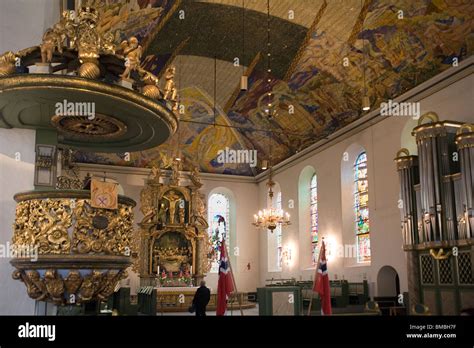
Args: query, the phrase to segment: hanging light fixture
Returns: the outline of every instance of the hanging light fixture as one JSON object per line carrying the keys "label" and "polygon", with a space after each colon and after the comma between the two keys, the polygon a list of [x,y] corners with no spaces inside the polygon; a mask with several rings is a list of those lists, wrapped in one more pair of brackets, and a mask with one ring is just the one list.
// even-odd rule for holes
{"label": "hanging light fixture", "polygon": [[363,98],[362,103],[362,109],[363,111],[367,111],[370,110],[370,100],[368,96],[366,94]]}
{"label": "hanging light fixture", "polygon": [[370,100],[367,92],[366,81],[366,71],[365,52],[365,40],[363,40],[363,76],[364,90],[364,94],[362,100],[362,109],[363,111],[367,111],[370,110]]}
{"label": "hanging light fixture", "polygon": [[[290,215],[281,209],[273,208],[272,201],[273,203],[273,188],[275,184],[272,179],[271,152],[270,132],[268,131],[269,160],[263,160],[261,169],[263,170],[270,169],[269,178],[267,185],[269,192],[269,198],[268,208],[266,208],[254,215],[254,221],[252,224],[258,228],[265,228],[272,232],[279,225],[284,226],[290,224]],[[268,90],[266,94],[266,100],[263,101],[266,105],[264,110],[269,120],[271,120],[273,104],[271,100],[272,94],[270,81],[271,82],[271,60],[270,29],[270,0],[267,0],[267,57]]]}
{"label": "hanging light fixture", "polygon": [[272,167],[270,167],[269,179],[267,183],[269,199],[268,207],[254,215],[254,221],[252,224],[258,228],[264,228],[273,232],[277,226],[285,226],[290,225],[290,215],[282,209],[278,209],[273,207],[273,188],[275,183],[272,179]]}
{"label": "hanging light fixture", "polygon": [[[254,221],[252,224],[258,228],[264,228],[272,232],[279,226],[286,226],[290,224],[290,215],[282,209],[273,208],[273,195],[274,197],[273,188],[276,183],[272,180],[271,151],[270,133],[268,131],[268,140],[270,161],[266,160],[262,160],[262,170],[270,169],[269,178],[267,183],[269,199],[268,206],[267,208],[260,211],[254,215]],[[271,79],[270,75],[271,71],[271,55],[270,48],[271,50],[270,39],[270,1],[267,0],[267,52],[268,62],[267,60],[268,86],[267,99],[265,111],[269,120],[270,118],[271,120],[273,104],[271,101],[272,94],[270,85]]]}
{"label": "hanging light fixture", "polygon": [[245,5],[244,0],[242,0],[242,58],[241,62],[242,66],[242,74],[240,83],[240,87],[241,91],[246,91],[248,88],[248,76],[245,75],[245,68],[244,64],[245,54]]}
{"label": "hanging light fixture", "polygon": [[177,138],[175,152],[174,158],[176,161],[180,161],[182,160],[182,156],[180,144],[180,127],[178,127],[177,134]]}

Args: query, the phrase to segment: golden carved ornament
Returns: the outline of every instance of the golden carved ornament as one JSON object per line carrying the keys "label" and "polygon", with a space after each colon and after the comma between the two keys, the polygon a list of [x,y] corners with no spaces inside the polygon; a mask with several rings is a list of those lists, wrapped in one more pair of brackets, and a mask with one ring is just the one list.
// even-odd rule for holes
{"label": "golden carved ornament", "polygon": [[[177,111],[177,90],[174,79],[176,69],[172,66],[166,70],[164,78],[166,80],[164,95],[159,89],[159,77],[140,67],[143,49],[137,37],[132,36],[117,45],[115,38],[120,36],[110,30],[108,26],[104,27],[100,21],[100,8],[104,4],[100,2],[93,4],[89,3],[81,7],[77,11],[67,10],[62,12],[60,20],[44,32],[41,43],[37,46],[21,50],[16,55],[12,52],[7,52],[0,56],[0,77],[14,74],[18,57],[23,59],[18,61],[19,65],[27,67],[34,64],[40,64],[37,55],[41,54],[41,64],[48,65],[50,69],[42,70],[58,73],[50,65],[54,62],[60,62],[64,69],[58,72],[63,75],[63,70],[67,70],[69,74],[76,74],[83,78],[91,80],[105,78],[104,72],[112,73],[116,77],[124,79],[131,79],[132,85],[120,83],[121,85],[136,91],[140,90],[143,81],[145,85],[141,90],[142,94],[148,98],[160,100],[164,99],[169,100],[171,105],[164,106],[169,111]],[[123,70],[122,74],[118,69],[123,63]],[[76,53],[80,64],[77,68]],[[103,60],[104,56],[111,56]]]}
{"label": "golden carved ornament", "polygon": [[14,53],[10,51],[8,51],[1,55],[0,56],[0,77],[10,75],[14,73],[15,69],[16,57]]}
{"label": "golden carved ornament", "polygon": [[456,134],[459,135],[469,133],[474,133],[474,124],[470,124],[466,123],[459,128]]}
{"label": "golden carved ornament", "polygon": [[422,124],[425,119],[429,119],[431,123],[439,122],[439,116],[434,112],[427,112],[420,117],[418,121],[418,125],[422,125]]}
{"label": "golden carved ornament", "polygon": [[28,295],[33,299],[40,301],[50,301],[58,305],[71,304],[78,304],[95,299],[104,300],[113,294],[115,287],[120,280],[126,277],[125,271],[104,271],[92,270],[89,274],[83,275],[77,270],[70,270],[64,280],[55,269],[47,269],[42,278],[37,270],[15,270],[12,275],[14,279],[18,279],[25,283]]}
{"label": "golden carved ornament", "polygon": [[434,259],[439,260],[443,260],[447,259],[451,256],[452,252],[452,251],[445,252],[442,247],[436,252],[434,249],[430,249],[430,254]]}
{"label": "golden carved ornament", "polygon": [[71,270],[67,276],[64,281],[65,288],[67,292],[71,294],[75,294],[80,287],[82,283],[82,278],[80,272],[76,270]]}
{"label": "golden carved ornament", "polygon": [[[16,208],[16,219],[14,224],[13,245],[17,247],[28,246],[37,247],[39,255],[60,254],[85,254],[89,253],[128,256],[134,251],[132,240],[133,236],[133,216],[132,207],[120,202],[117,210],[95,209],[91,207],[89,199],[47,199],[32,199],[19,202]],[[94,226],[94,220],[97,216],[107,222],[107,226],[101,229]]]}
{"label": "golden carved ornament", "polygon": [[473,148],[474,146],[474,124],[471,124],[465,123],[457,130],[455,141],[458,149],[460,150],[466,148]]}
{"label": "golden carved ornament", "polygon": [[47,291],[50,297],[54,303],[62,303],[62,296],[65,290],[64,282],[61,276],[57,272],[56,270],[47,270],[44,275],[43,280]]}
{"label": "golden carved ornament", "polygon": [[132,36],[127,40],[122,41],[120,45],[122,49],[123,53],[125,57],[125,69],[121,76],[124,79],[129,79],[131,73],[139,68],[142,55],[142,47],[139,43],[136,37]]}
{"label": "golden carved ornament", "polygon": [[[119,211],[103,209],[93,209],[88,201],[84,200],[79,200],[74,211],[74,215],[76,220],[75,229],[73,233],[73,252],[81,254],[94,253],[101,253],[117,255],[125,255],[129,256],[133,250],[132,238],[133,232],[133,215],[132,208],[123,204],[119,204]],[[103,229],[91,228],[93,218],[100,215],[108,221],[107,227]]]}
{"label": "golden carved ornament", "polygon": [[27,289],[27,293],[32,299],[40,301],[44,301],[48,298],[48,294],[44,283],[38,271],[34,270],[26,271],[15,270],[12,275],[13,279],[18,279],[25,283]]}
{"label": "golden carved ornament", "polygon": [[64,28],[61,22],[56,24],[51,28],[47,29],[42,38],[42,42],[40,46],[41,57],[42,63],[51,63],[52,61],[53,55],[55,51],[62,53],[63,51],[63,44],[64,38],[63,34]]}
{"label": "golden carved ornament", "polygon": [[402,155],[406,156],[410,156],[409,150],[405,148],[403,148],[398,151],[397,150],[396,157],[401,157]]}
{"label": "golden carved ornament", "polygon": [[104,138],[111,139],[119,137],[127,132],[127,128],[126,124],[116,118],[98,113],[95,113],[94,118],[91,119],[86,116],[69,116],[55,115],[51,118],[51,122],[56,129],[61,132],[79,138]]}
{"label": "golden carved ornament", "polygon": [[205,253],[208,257],[204,258],[201,259],[200,269],[201,269],[202,274],[205,274],[209,272],[212,267],[212,263],[214,259],[214,257],[210,257],[208,256],[212,254],[214,250],[211,238],[207,234],[205,230],[206,235],[203,239],[203,248]]}
{"label": "golden carved ornament", "polygon": [[143,95],[153,99],[159,99],[161,95],[161,93],[158,87],[154,85],[145,85],[142,90]]}
{"label": "golden carved ornament", "polygon": [[[140,194],[141,200],[140,209],[144,216],[139,225],[141,229],[137,235],[140,239],[140,250],[138,259],[134,262],[134,269],[139,269],[140,275],[149,275],[152,270],[153,257],[159,255],[161,262],[168,261],[175,263],[183,263],[182,253],[174,251],[153,249],[155,238],[170,231],[182,233],[192,246],[191,251],[193,266],[193,273],[197,281],[210,270],[211,262],[208,258],[212,245],[210,237],[207,231],[208,225],[206,217],[206,209],[204,201],[204,195],[198,191],[202,185],[197,168],[193,169],[189,176],[190,184],[178,187],[182,161],[176,161],[169,157],[160,158],[159,164],[152,169],[150,177]],[[184,208],[178,208],[177,202],[180,198],[189,203],[189,217],[185,220]],[[171,169],[170,181],[161,183],[160,178],[167,175],[161,169]],[[178,211],[178,218],[168,220],[171,226],[167,226],[166,217],[175,215]],[[167,199],[171,203],[162,207],[162,199]],[[152,249],[156,253],[151,255]]]}
{"label": "golden carved ornament", "polygon": [[60,200],[44,199],[46,200],[34,200],[19,202],[16,208],[16,219],[14,224],[13,245],[20,248],[23,246],[34,246],[38,248],[39,254],[65,254],[70,252],[71,242],[68,231],[72,223],[71,208],[69,202]]}
{"label": "golden carved ornament", "polygon": [[194,186],[196,186],[198,189],[202,187],[203,185],[201,181],[198,168],[195,166],[193,166],[192,170],[189,177]]}
{"label": "golden carved ornament", "polygon": [[178,100],[177,89],[174,80],[176,69],[173,65],[167,69],[165,73],[165,77],[166,81],[164,89],[164,99],[167,100],[171,101],[173,106],[173,110],[177,110],[178,109],[178,105],[177,100]]}
{"label": "golden carved ornament", "polygon": [[100,69],[98,65],[98,61],[95,59],[89,59],[84,61],[78,69],[78,74],[79,76],[91,79],[95,79],[99,77],[100,75]]}

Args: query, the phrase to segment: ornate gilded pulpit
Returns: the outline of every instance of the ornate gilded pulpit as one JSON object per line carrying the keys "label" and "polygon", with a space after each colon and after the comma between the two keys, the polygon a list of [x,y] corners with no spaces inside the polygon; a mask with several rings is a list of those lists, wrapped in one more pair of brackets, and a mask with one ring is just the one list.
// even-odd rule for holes
{"label": "ornate gilded pulpit", "polygon": [[[159,90],[159,78],[140,66],[142,49],[135,36],[118,43],[112,33],[100,29],[101,12],[89,5],[74,11],[64,11],[59,22],[45,32],[41,44],[15,53],[10,51],[0,55],[0,127],[36,129],[35,190],[14,195],[17,205],[12,242],[14,249],[35,251],[35,259],[21,253],[10,261],[14,268],[13,277],[25,283],[28,295],[33,299],[71,308],[84,302],[106,299],[113,291],[119,280],[125,276],[125,269],[130,266],[136,252],[133,237],[133,200],[106,189],[94,195],[95,189],[83,186],[78,177],[68,177],[64,160],[73,148],[88,151],[120,153],[145,150],[162,144],[177,130],[178,120],[175,114],[177,98],[172,80],[174,69],[169,67],[164,91]],[[193,236],[195,225],[190,223],[194,213],[195,192],[191,188],[175,189],[176,195],[186,202],[184,209],[176,205],[175,197],[166,191],[156,198],[175,213],[165,221],[167,230],[185,234],[186,238],[175,245],[182,251],[178,259],[184,265],[194,265],[196,272],[203,272],[196,263],[199,244]],[[153,230],[153,240],[162,235]],[[157,248],[160,252],[169,254],[170,250]]]}

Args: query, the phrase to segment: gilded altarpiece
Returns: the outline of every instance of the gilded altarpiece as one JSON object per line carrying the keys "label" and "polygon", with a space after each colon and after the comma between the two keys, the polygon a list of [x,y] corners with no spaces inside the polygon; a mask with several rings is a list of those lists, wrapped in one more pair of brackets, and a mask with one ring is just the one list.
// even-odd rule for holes
{"label": "gilded altarpiece", "polygon": [[139,224],[140,230],[140,250],[138,263],[141,285],[176,286],[190,286],[198,284],[208,271],[210,267],[209,254],[210,243],[207,231],[208,224],[205,218],[205,206],[202,195],[199,191],[201,184],[197,170],[193,170],[190,174],[180,180],[179,166],[173,164],[170,177],[157,168],[153,168],[151,178],[147,179],[145,187],[141,192],[140,209],[144,216]]}

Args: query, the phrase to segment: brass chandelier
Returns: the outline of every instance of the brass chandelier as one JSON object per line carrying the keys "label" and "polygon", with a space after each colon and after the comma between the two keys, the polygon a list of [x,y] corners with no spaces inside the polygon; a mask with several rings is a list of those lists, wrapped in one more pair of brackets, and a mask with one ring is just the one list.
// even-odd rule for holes
{"label": "brass chandelier", "polygon": [[260,210],[257,214],[254,215],[254,221],[252,224],[258,228],[265,228],[273,233],[277,226],[285,226],[290,225],[290,215],[282,209],[274,208],[272,203],[274,194],[273,189],[275,183],[272,179],[272,168],[270,167],[269,179],[267,183],[267,187],[269,188],[269,201],[267,209]]}
{"label": "brass chandelier", "polygon": [[[277,228],[277,226],[286,226],[290,224],[290,215],[279,208],[274,208],[272,203],[274,194],[273,189],[275,183],[272,179],[272,167],[270,164],[269,169],[269,178],[267,185],[269,192],[269,200],[267,209],[263,209],[263,210],[254,215],[254,221],[252,224],[258,228],[265,228],[271,232]],[[268,74],[271,73],[270,59],[271,55],[270,48],[270,1],[267,0],[267,58],[268,56],[267,65],[267,70]],[[265,109],[268,119],[272,119],[272,103],[271,99],[272,95],[270,81],[271,83],[271,76],[269,75],[267,81],[269,83],[267,96],[268,103]],[[262,167],[263,170],[267,169],[268,161],[264,159]],[[271,163],[271,143],[269,137],[268,141],[270,157],[270,161]]]}

